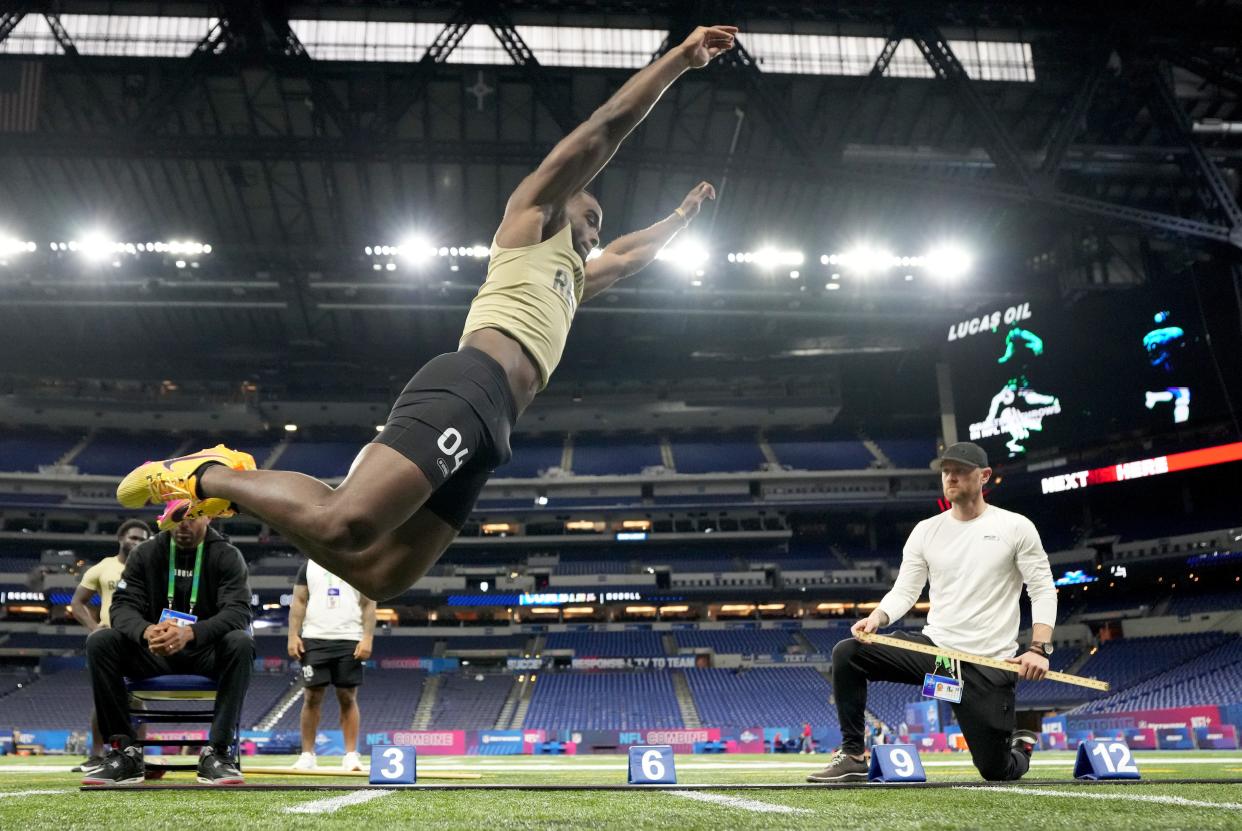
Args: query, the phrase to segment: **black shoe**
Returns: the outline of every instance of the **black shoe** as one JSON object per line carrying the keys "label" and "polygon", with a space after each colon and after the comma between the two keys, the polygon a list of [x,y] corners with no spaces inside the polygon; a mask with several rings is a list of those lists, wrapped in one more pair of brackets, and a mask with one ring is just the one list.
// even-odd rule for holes
{"label": "black shoe", "polygon": [[71,768],[71,772],[93,773],[101,767],[104,763],[104,757],[95,755],[92,755],[75,767]]}
{"label": "black shoe", "polygon": [[813,783],[834,783],[864,781],[867,779],[869,767],[865,760],[857,760],[839,749],[832,756],[828,767],[820,771],[808,775],[806,781]]}
{"label": "black shoe", "polygon": [[239,769],[228,755],[208,746],[203,751],[198,764],[197,779],[199,783],[215,785],[239,785],[244,783],[244,779]]}
{"label": "black shoe", "polygon": [[100,765],[92,770],[84,770],[85,775],[82,781],[82,785],[130,785],[141,784],[145,778],[145,765],[141,746],[127,744],[127,737],[115,741],[112,747],[107,750]]}
{"label": "black shoe", "polygon": [[1010,745],[1012,749],[1022,752],[1029,757],[1032,755],[1033,750],[1039,743],[1040,739],[1039,734],[1028,730],[1018,730],[1011,733]]}

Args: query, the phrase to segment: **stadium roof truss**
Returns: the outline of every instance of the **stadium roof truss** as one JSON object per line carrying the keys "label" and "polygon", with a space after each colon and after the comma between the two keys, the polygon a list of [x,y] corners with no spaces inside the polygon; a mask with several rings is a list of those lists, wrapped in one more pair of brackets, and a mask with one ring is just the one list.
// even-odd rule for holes
{"label": "stadium roof truss", "polygon": [[[356,275],[361,245],[423,226],[472,245],[493,228],[508,193],[555,141],[616,89],[634,68],[680,40],[699,17],[721,15],[713,3],[668,4],[473,0],[430,10],[361,2],[17,3],[0,18],[0,202],[15,207],[4,217],[53,236],[92,216],[120,217],[130,238],[166,239],[174,231],[209,241],[240,274],[211,276],[227,290],[213,302],[251,310],[262,330],[266,308],[283,319],[282,342],[349,338],[350,318],[400,307],[406,288]],[[677,83],[594,185],[609,207],[609,232],[649,224],[702,177],[728,186],[712,213],[708,234],[739,240],[760,224],[801,243],[850,232],[869,216],[909,231],[951,203],[981,234],[1018,236],[1020,257],[1047,247],[1047,230],[1087,225],[1237,257],[1242,238],[1236,179],[1242,151],[1228,144],[1225,128],[1240,121],[1242,8],[1232,3],[1155,4],[1142,19],[1108,3],[748,3],[739,47],[716,67]],[[760,309],[773,327],[807,312],[780,301],[756,307],[722,293],[719,306],[744,316]],[[644,287],[598,308],[631,323]],[[464,308],[464,297],[407,298],[409,308]],[[649,304],[691,323],[696,311],[648,293]],[[165,304],[159,283],[153,293],[112,294],[114,300]],[[22,294],[23,307],[62,300]]]}

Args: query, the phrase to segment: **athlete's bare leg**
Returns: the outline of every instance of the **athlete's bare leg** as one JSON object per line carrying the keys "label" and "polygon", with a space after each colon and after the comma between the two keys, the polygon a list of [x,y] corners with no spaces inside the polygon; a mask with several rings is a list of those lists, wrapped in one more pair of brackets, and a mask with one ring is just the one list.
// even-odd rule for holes
{"label": "athlete's bare leg", "polygon": [[363,588],[363,582],[376,589],[371,576],[402,570],[376,566],[374,546],[411,519],[430,495],[433,488],[418,466],[393,448],[373,442],[361,449],[344,481],[336,489],[315,478],[295,472],[263,470],[237,471],[217,464],[207,468],[200,477],[199,496],[225,498],[272,526],[312,559],[372,597],[377,596]]}
{"label": "athlete's bare leg", "polygon": [[459,531],[428,509],[423,507],[398,528],[386,535],[356,556],[360,562],[359,578],[363,583],[349,582],[370,599],[381,601],[398,595],[426,574],[458,535]]}

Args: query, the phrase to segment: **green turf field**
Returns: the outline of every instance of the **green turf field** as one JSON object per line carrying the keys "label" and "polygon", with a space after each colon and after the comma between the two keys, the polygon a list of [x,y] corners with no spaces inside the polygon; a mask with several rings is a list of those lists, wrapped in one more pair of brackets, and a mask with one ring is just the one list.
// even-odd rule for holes
{"label": "green turf field", "polygon": [[[331,825],[382,831],[391,828],[470,829],[474,831],[514,828],[701,828],[930,829],[951,828],[1104,830],[1147,828],[1242,829],[1242,784],[1020,785],[1024,790],[932,789],[907,790],[727,790],[679,793],[643,791],[599,792],[499,791],[491,792],[367,791],[365,779],[302,778],[249,775],[249,783],[356,784],[359,791],[264,792],[206,788],[195,791],[83,793],[68,767],[76,761],[56,757],[0,758],[0,827],[6,831],[111,827],[187,831],[238,829],[316,828]],[[625,756],[576,757],[422,757],[419,770],[479,772],[485,783],[550,784],[625,784]],[[678,756],[678,784],[796,783],[827,757],[729,756]],[[1242,778],[1242,752],[1136,752],[1144,780],[1199,778]],[[963,756],[931,754],[924,758],[930,782],[978,782],[978,776]],[[1073,755],[1069,753],[1041,753],[1027,779],[1070,781]],[[247,758],[247,765],[288,765],[293,757]],[[172,773],[163,782],[194,782],[192,774]],[[337,764],[337,759],[321,759],[321,767]]]}

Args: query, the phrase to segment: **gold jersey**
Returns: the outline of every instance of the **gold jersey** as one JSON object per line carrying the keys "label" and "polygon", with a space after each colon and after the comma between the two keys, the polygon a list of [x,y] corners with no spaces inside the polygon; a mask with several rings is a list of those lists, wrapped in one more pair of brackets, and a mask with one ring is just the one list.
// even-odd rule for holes
{"label": "gold jersey", "polygon": [[116,555],[104,559],[89,568],[84,574],[81,581],[81,585],[100,596],[100,621],[103,626],[110,626],[110,605],[118,583],[121,580],[125,567]]}
{"label": "gold jersey", "polygon": [[550,238],[537,244],[516,248],[502,248],[493,240],[486,279],[472,303],[465,322],[462,338],[483,328],[495,328],[517,340],[534,360],[540,374],[540,390],[544,388],[561,359],[572,321],[583,294],[586,270],[581,257],[573,248],[571,229],[568,224]]}

